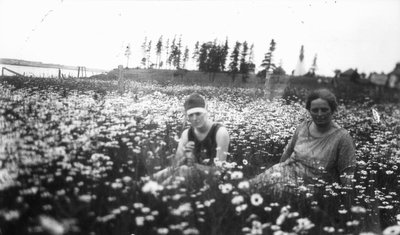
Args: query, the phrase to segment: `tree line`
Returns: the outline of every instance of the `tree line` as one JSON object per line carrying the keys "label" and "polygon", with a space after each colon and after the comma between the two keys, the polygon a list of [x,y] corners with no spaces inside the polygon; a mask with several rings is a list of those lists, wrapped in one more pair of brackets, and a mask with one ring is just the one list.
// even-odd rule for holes
{"label": "tree line", "polygon": [[[160,36],[153,49],[153,41],[145,37],[141,47],[142,54],[141,63],[141,68],[169,69],[186,70],[190,59],[194,62],[197,70],[208,73],[210,81],[214,81],[216,73],[221,72],[227,72],[231,77],[233,83],[237,77],[241,77],[242,81],[246,82],[250,73],[255,71],[254,54],[254,44],[249,45],[247,41],[242,42],[236,41],[231,51],[227,37],[224,42],[220,42],[216,39],[213,41],[204,42],[196,41],[192,53],[187,46],[182,46],[182,36],[177,37],[175,36],[172,40],[168,39],[164,40],[163,36]],[[272,39],[264,58],[260,65],[263,69],[257,73],[258,76],[264,78],[267,72],[271,74],[286,74],[281,66],[276,66],[273,60],[273,53],[276,47],[276,42]],[[130,51],[129,45],[125,54],[129,61]]]}

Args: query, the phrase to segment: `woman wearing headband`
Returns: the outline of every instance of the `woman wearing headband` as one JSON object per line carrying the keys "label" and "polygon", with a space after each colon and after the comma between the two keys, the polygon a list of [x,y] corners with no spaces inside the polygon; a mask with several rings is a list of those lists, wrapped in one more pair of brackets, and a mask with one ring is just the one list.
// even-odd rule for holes
{"label": "woman wearing headband", "polygon": [[204,98],[196,92],[187,97],[184,104],[185,114],[190,125],[188,129],[184,130],[181,136],[172,166],[165,169],[155,174],[154,178],[166,184],[172,180],[174,176],[181,176],[189,180],[192,176],[196,176],[211,172],[215,169],[214,160],[225,161],[226,159],[229,146],[229,134],[227,130],[222,124],[214,122],[209,119],[209,114],[206,108],[206,104]]}

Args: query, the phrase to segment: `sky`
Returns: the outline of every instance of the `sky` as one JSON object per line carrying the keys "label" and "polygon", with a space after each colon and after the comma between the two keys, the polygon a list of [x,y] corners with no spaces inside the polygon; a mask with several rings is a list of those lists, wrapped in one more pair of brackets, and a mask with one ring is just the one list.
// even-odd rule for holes
{"label": "sky", "polygon": [[[238,0],[179,0],[137,1],[121,0],[117,1],[97,0],[0,0],[0,58],[11,58],[103,69],[112,69],[120,65],[132,67],[138,66],[142,57],[141,46],[145,37],[152,42],[154,55],[155,44],[162,35],[164,40],[182,36],[182,42],[192,53],[196,42],[202,43],[216,40],[222,44],[227,37],[231,50],[236,41],[254,44],[254,61],[258,70],[272,39],[276,42],[276,49],[273,54],[274,63],[282,66],[288,74],[297,66],[301,46],[304,45],[304,65],[307,70],[311,67],[314,58],[317,54],[317,74],[330,76],[335,69],[345,70],[355,68],[364,73],[377,72],[391,72],[400,60],[400,0]],[[127,44],[131,49],[129,62],[124,54]]]}

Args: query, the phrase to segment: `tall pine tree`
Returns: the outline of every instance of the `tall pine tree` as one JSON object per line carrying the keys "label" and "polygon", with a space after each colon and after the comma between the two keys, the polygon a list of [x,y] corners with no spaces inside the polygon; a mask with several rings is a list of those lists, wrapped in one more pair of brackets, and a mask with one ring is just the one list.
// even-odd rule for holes
{"label": "tall pine tree", "polygon": [[227,39],[226,37],[225,44],[220,51],[220,63],[221,71],[225,71],[225,67],[228,53],[229,49],[228,41],[228,37]]}
{"label": "tall pine tree", "polygon": [[236,75],[239,71],[239,67],[238,69],[239,62],[239,59],[241,43],[240,42],[236,42],[235,46],[230,56],[230,59],[231,61],[229,65],[229,72],[232,78],[232,84],[235,80]]}
{"label": "tall pine tree", "polygon": [[241,55],[239,71],[242,75],[242,82],[247,82],[248,75],[249,69],[248,70],[249,66],[247,59],[248,53],[248,45],[246,41],[241,45],[243,45]]}
{"label": "tall pine tree", "polygon": [[147,68],[152,67],[150,59],[151,55],[152,44],[152,40],[151,39],[148,43],[147,49],[146,50],[146,54]]}
{"label": "tall pine tree", "polygon": [[208,56],[210,49],[211,51],[212,43],[210,42],[206,43],[203,43],[200,48],[199,53],[199,57],[198,62],[199,60],[198,67],[199,71],[206,72],[208,71],[208,60],[209,54]]}
{"label": "tall pine tree", "polygon": [[147,36],[146,36],[142,45],[141,44],[142,52],[142,56],[141,63],[144,69],[146,66],[146,62],[147,58],[146,60],[147,43]]}
{"label": "tall pine tree", "polygon": [[[269,75],[273,70],[276,67],[274,63],[273,62],[273,53],[275,50],[276,44],[273,38],[270,43],[270,46],[268,52],[266,53],[261,65],[261,66],[265,68],[262,72],[262,73],[266,79],[267,80]],[[266,81],[264,82],[268,82],[270,81]]]}
{"label": "tall pine tree", "polygon": [[196,65],[197,68],[199,66],[199,62],[200,48],[200,43],[198,40],[195,45],[194,52],[193,50],[192,58]]}
{"label": "tall pine tree", "polygon": [[168,65],[169,56],[169,52],[170,42],[169,37],[166,42],[165,49],[166,52],[165,57],[165,64]]}
{"label": "tall pine tree", "polygon": [[170,53],[168,58],[167,63],[169,67],[170,68],[173,62],[174,56],[174,52],[176,45],[176,36],[174,36],[174,40],[173,38],[170,48]]}
{"label": "tall pine tree", "polygon": [[248,66],[249,72],[253,72],[253,74],[255,69],[254,58],[254,45],[253,43],[250,47],[249,52]]}
{"label": "tall pine tree", "polygon": [[184,64],[182,66],[185,70],[188,61],[189,59],[189,51],[188,46],[186,46],[184,51],[184,55],[182,63]]}
{"label": "tall pine tree", "polygon": [[156,64],[157,68],[160,68],[161,60],[162,49],[163,47],[162,38],[163,36],[161,35],[156,45]]}

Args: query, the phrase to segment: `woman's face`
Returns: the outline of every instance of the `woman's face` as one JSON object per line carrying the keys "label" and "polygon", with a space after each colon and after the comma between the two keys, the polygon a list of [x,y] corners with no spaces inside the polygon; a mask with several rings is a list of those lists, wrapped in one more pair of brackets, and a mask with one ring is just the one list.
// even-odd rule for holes
{"label": "woman's face", "polygon": [[333,113],[327,101],[323,99],[319,98],[314,100],[310,103],[310,109],[309,111],[311,115],[313,122],[319,127],[325,127],[331,124],[332,118]]}
{"label": "woman's face", "polygon": [[203,112],[195,112],[197,113],[193,113],[189,115],[188,116],[188,120],[193,128],[199,128],[203,126],[205,124],[207,116],[207,113]]}

